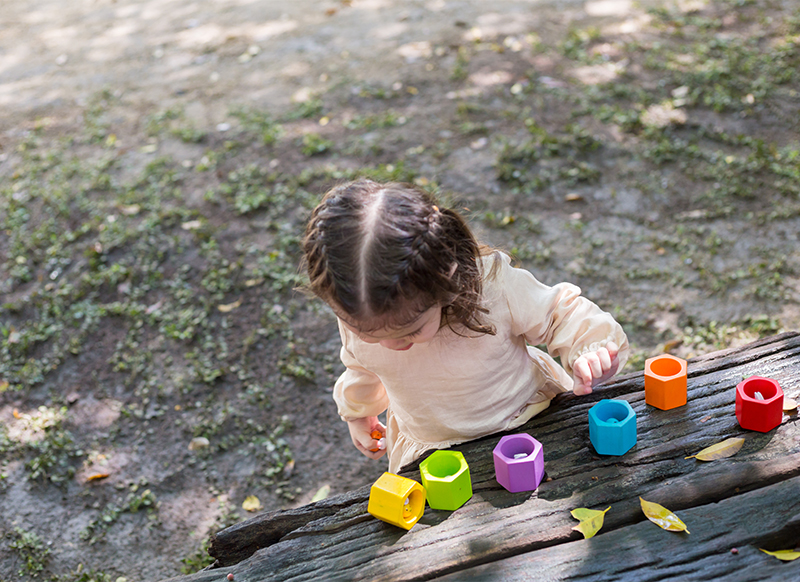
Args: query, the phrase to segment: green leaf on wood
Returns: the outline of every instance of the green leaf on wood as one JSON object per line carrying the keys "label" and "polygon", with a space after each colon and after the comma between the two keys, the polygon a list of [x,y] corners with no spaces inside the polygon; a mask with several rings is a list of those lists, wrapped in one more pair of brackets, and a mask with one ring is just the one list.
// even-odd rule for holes
{"label": "green leaf on wood", "polygon": [[745,442],[745,438],[729,438],[721,442],[715,444],[702,450],[696,454],[685,458],[694,458],[701,461],[711,461],[732,456],[740,450]]}
{"label": "green leaf on wood", "polygon": [[576,519],[580,521],[579,525],[573,527],[572,529],[583,534],[585,539],[591,538],[602,528],[605,514],[610,508],[610,507],[603,511],[584,508],[578,508],[571,511],[571,515]]}
{"label": "green leaf on wood", "polygon": [[657,503],[649,502],[640,497],[641,507],[646,517],[651,521],[663,529],[670,531],[684,531],[689,534],[687,527],[675,514]]}

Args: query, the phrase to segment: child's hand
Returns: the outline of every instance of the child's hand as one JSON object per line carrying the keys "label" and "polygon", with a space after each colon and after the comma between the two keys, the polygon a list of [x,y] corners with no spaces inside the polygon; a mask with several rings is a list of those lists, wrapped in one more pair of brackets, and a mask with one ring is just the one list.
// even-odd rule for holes
{"label": "child's hand", "polygon": [[574,381],[573,394],[582,395],[591,393],[594,386],[607,380],[617,373],[619,366],[618,354],[619,350],[618,346],[612,342],[608,342],[605,346],[596,351],[582,355],[573,363],[573,375]]}
{"label": "child's hand", "polygon": [[[361,453],[370,458],[376,460],[380,458],[386,454],[384,440],[386,431],[386,427],[379,421],[377,417],[366,417],[349,421],[347,422],[353,444]],[[380,435],[377,439],[373,437]]]}

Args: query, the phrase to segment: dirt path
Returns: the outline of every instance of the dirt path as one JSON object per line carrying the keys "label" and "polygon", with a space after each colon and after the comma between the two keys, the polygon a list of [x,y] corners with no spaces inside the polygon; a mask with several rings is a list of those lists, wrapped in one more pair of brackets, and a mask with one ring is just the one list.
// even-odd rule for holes
{"label": "dirt path", "polygon": [[329,397],[338,370],[336,325],[330,313],[296,293],[297,235],[308,209],[323,189],[361,170],[381,179],[416,180],[468,212],[480,237],[512,252],[546,284],[570,280],[624,323],[635,351],[629,370],[640,369],[645,356],[665,350],[687,357],[800,325],[798,235],[800,224],[800,156],[797,139],[800,14],[798,2],[660,2],[410,1],[256,1],[6,0],[0,10],[0,448],[0,569],[19,579],[140,582],[165,578],[206,565],[201,547],[209,532],[248,516],[241,504],[253,494],[265,510],[296,505],[372,482],[384,468],[357,455]]}

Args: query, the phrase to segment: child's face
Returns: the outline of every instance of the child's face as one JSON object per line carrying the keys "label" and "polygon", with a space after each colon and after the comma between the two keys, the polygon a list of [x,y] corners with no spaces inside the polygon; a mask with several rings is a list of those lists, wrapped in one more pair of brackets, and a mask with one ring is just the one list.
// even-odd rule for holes
{"label": "child's face", "polygon": [[404,351],[412,348],[415,344],[428,342],[435,336],[441,326],[441,307],[437,304],[422,313],[416,320],[402,327],[386,327],[367,332],[362,332],[342,320],[344,327],[356,334],[361,339],[367,343],[374,344],[379,344],[383,347],[396,351]]}

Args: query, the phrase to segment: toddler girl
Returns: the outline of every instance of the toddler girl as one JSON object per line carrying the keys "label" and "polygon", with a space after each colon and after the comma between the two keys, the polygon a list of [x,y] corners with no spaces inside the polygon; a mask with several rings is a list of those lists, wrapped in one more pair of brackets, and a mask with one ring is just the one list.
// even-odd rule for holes
{"label": "toddler girl", "polygon": [[[346,369],[335,384],[334,399],[357,449],[375,460],[389,452],[389,471],[394,473],[429,449],[443,448],[493,433],[515,429],[549,406],[550,400],[560,392],[590,393],[593,386],[612,377],[627,359],[628,343],[622,328],[611,316],[580,295],[580,289],[566,282],[548,288],[527,271],[513,267],[507,254],[479,246],[461,215],[437,204],[431,194],[412,185],[359,180],[331,189],[310,216],[303,243],[311,290],[331,307],[338,319],[342,345],[340,355]],[[549,353],[560,358],[562,368],[551,356],[532,346],[546,344]],[[379,450],[378,432],[385,440],[385,450]],[[377,418],[386,410],[386,426]]]}

